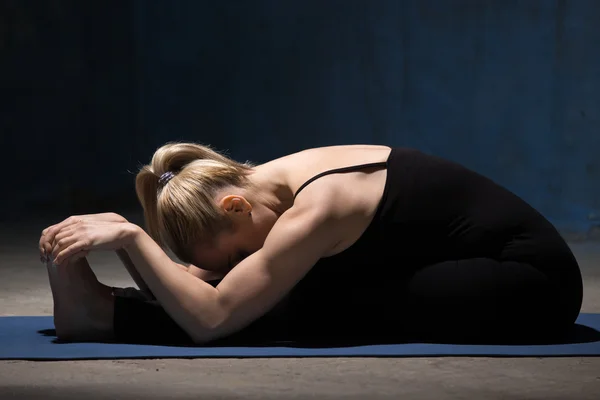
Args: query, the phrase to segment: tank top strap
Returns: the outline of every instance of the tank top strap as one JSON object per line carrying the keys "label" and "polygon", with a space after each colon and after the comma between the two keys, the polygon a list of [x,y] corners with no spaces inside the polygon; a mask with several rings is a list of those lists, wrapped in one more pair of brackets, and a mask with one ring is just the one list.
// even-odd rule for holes
{"label": "tank top strap", "polygon": [[387,161],[382,162],[369,163],[328,170],[318,174],[309,179],[301,185],[294,195],[294,200],[300,192],[307,186],[311,183],[320,178],[327,175],[339,173],[353,172],[356,171],[369,168],[382,167],[387,167]]}

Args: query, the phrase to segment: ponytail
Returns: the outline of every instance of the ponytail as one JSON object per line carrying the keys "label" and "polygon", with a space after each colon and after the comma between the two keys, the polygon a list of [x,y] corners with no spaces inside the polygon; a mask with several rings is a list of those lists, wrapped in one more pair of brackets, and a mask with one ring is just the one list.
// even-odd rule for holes
{"label": "ponytail", "polygon": [[213,199],[217,191],[223,187],[234,186],[245,188],[249,186],[247,176],[252,170],[253,166],[248,163],[240,163],[231,159],[207,146],[193,143],[167,143],[155,152],[149,165],[142,167],[136,178],[136,191],[138,199],[143,207],[146,227],[149,234],[159,245],[169,247],[181,261],[190,263],[191,245],[199,240],[211,240],[230,223]]}

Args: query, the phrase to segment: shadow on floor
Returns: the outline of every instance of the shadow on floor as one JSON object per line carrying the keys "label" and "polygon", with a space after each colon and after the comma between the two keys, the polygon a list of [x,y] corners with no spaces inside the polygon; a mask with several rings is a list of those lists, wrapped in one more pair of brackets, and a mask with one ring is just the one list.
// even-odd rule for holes
{"label": "shadow on floor", "polygon": [[[361,346],[421,343],[455,345],[508,345],[512,346],[555,345],[570,345],[600,342],[600,332],[593,328],[579,324],[575,324],[571,331],[559,338],[547,339],[528,339],[504,341],[476,341],[412,340],[406,339],[402,340],[387,338],[373,338],[325,339],[307,338],[291,340],[271,340],[267,342],[255,339],[248,339],[238,336],[232,339],[224,339],[213,342],[209,347],[218,347],[222,346],[233,347],[276,347],[317,348],[327,348]],[[167,345],[181,347],[195,347],[188,344],[174,343],[146,343],[138,342],[129,344],[160,345]],[[56,332],[53,328],[39,331],[40,335],[56,337]],[[56,339],[52,342],[59,344],[67,342]]]}

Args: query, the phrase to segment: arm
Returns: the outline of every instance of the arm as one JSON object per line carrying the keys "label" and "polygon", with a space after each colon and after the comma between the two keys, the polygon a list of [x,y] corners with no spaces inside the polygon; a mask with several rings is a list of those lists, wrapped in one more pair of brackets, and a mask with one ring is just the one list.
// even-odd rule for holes
{"label": "arm", "polygon": [[[145,294],[152,298],[156,298],[136,268],[135,265],[127,253],[124,249],[117,250],[117,255],[125,267],[125,268],[139,289]],[[197,267],[194,265],[187,266],[173,262],[174,265],[181,270],[189,273],[197,278],[201,279],[204,281],[213,281],[219,279],[223,279],[223,274],[217,272],[209,271]]]}
{"label": "arm", "polygon": [[249,256],[228,273],[220,284],[215,288],[199,279],[189,279],[189,275],[181,270],[170,267],[173,262],[141,228],[132,226],[131,238],[124,247],[142,277],[166,311],[196,342],[201,343],[223,337],[241,329],[273,308],[311,268],[314,264],[336,244],[341,233],[346,227],[323,211],[313,207],[299,208],[295,206],[280,217],[268,236],[262,249]]}
{"label": "arm", "polygon": [[[155,297],[137,270],[128,253],[123,248],[116,251],[117,255],[136,284],[141,291],[153,298]],[[205,281],[215,280],[223,278],[223,275],[215,272],[204,270],[192,265],[188,267],[184,265],[173,262],[173,264],[181,270],[187,272],[196,277]]]}
{"label": "arm", "polygon": [[122,249],[116,251],[117,255],[136,284],[141,291],[146,294],[153,298],[154,296],[138,272],[126,251]]}
{"label": "arm", "polygon": [[[55,245],[54,239],[56,234],[62,229],[76,224],[85,220],[96,221],[100,223],[119,223],[128,224],[129,222],[125,217],[113,212],[105,212],[107,213],[80,215],[71,216],[60,223],[49,227],[42,232],[42,236],[40,240],[40,252],[42,257],[45,261]],[[137,271],[134,265],[128,255],[124,250],[120,249],[116,251],[117,255],[140,290],[149,296],[153,297],[151,292]]]}

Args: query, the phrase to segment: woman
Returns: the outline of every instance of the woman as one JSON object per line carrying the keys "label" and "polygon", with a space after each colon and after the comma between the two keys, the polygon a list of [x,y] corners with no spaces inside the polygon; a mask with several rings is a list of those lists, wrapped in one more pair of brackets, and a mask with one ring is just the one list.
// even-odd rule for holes
{"label": "woman", "polygon": [[[524,201],[488,179],[457,164],[410,149],[370,145],[338,146],[310,149],[257,166],[238,163],[205,146],[189,143],[169,143],[156,151],[150,164],[142,168],[136,179],[137,195],[144,209],[148,233],[114,214],[73,217],[44,231],[39,245],[43,257],[53,259],[64,279],[53,279],[57,336],[70,340],[104,339],[201,344],[245,333],[246,337],[297,340],[374,339],[410,339],[456,342],[506,342],[549,338],[565,334],[577,318],[582,303],[582,281],[577,262],[564,240],[547,220]],[[133,296],[98,284],[84,259],[88,252],[103,249],[117,250],[143,292]],[[185,265],[175,263],[160,246],[170,249]]]}

